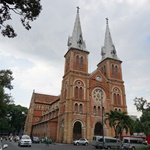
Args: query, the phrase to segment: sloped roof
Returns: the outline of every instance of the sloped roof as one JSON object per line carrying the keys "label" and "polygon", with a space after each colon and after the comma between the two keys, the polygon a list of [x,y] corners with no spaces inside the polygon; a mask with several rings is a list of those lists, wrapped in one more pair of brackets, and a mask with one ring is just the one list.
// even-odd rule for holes
{"label": "sloped roof", "polygon": [[34,102],[42,103],[49,104],[50,104],[55,101],[60,99],[60,94],[59,96],[49,95],[37,93],[34,93]]}

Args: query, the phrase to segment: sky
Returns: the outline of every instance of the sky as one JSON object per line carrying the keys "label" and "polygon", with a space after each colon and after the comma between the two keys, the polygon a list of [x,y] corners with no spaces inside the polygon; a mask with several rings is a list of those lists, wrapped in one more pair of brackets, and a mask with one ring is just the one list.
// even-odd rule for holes
{"label": "sky", "polygon": [[106,26],[106,18],[109,18],[109,26],[113,42],[117,51],[117,55],[122,62],[122,71],[125,88],[128,111],[129,115],[135,115],[140,116],[140,113],[136,109],[134,102],[135,97],[141,98],[142,97],[150,102],[150,45],[150,0],[72,0],[41,0],[42,7],[42,11],[38,18],[33,22],[31,22],[32,29],[28,31],[21,24],[19,17],[16,15],[12,15],[12,21],[11,23],[18,35],[16,38],[10,39],[1,35],[0,36],[0,70],[4,69],[8,69],[12,70],[14,79],[12,83],[14,87],[12,91],[8,91],[12,96],[16,105],[21,105],[27,107],[29,107],[33,89],[37,93],[52,95],[59,95],[61,91],[61,85],[64,72],[64,67],[65,61],[64,56],[68,49],[67,45],[68,37],[72,35],[75,20],[77,11],[76,7],[80,6],[80,16],[83,38],[85,41],[87,50],[90,52],[89,57],[89,73],[93,72],[96,68],[101,59],[101,48],[104,44],[104,38]]}

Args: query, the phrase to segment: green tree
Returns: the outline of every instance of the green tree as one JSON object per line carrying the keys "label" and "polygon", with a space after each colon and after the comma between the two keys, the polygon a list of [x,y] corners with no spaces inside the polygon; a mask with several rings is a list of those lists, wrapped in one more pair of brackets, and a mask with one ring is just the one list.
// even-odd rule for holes
{"label": "green tree", "polygon": [[116,125],[117,127],[117,116],[118,112],[116,111],[109,110],[111,111],[107,113],[106,112],[105,124],[108,120],[109,124],[109,126],[113,128],[115,133],[115,137],[119,136],[118,135]]}
{"label": "green tree", "polygon": [[143,126],[140,120],[141,119],[135,119],[137,120],[133,120],[133,125],[130,131],[130,134],[133,135],[133,133],[142,133],[143,131]]}
{"label": "green tree", "polygon": [[1,118],[7,114],[7,110],[8,104],[12,103],[13,102],[11,96],[11,95],[6,93],[5,90],[6,89],[10,90],[14,88],[13,87],[11,84],[12,79],[13,81],[12,72],[13,71],[7,70],[0,70],[0,118]]}
{"label": "green tree", "polygon": [[141,123],[142,123],[144,135],[145,134],[147,137],[150,133],[150,113],[149,109],[145,110],[144,110],[141,117],[140,118]]}
{"label": "green tree", "polygon": [[136,97],[134,100],[134,104],[136,107],[137,111],[142,111],[142,112],[146,110],[149,111],[150,111],[150,103],[148,102],[146,102],[148,101],[142,98],[144,97],[138,98]]}
{"label": "green tree", "polygon": [[150,133],[150,103],[146,100],[141,97],[142,98],[135,98],[134,101],[134,105],[136,106],[137,110],[142,112],[142,114],[140,118],[140,120],[142,127],[142,132],[144,132],[144,133],[147,137]]}
{"label": "green tree", "polygon": [[13,133],[16,132],[18,134],[22,134],[22,131],[24,127],[26,117],[27,111],[28,109],[25,107],[23,107],[19,105],[12,104],[7,107],[9,107],[9,111],[8,112],[9,116],[11,119],[9,121],[9,125],[11,126],[12,130],[11,132]]}
{"label": "green tree", "polygon": [[20,105],[11,104],[7,106],[9,107],[8,108],[7,115],[0,120],[1,121],[3,122],[2,126],[0,126],[0,131],[4,131],[2,132],[5,133],[7,132],[8,134],[12,133],[14,134],[21,135],[23,132],[24,127],[25,123],[25,121],[28,109],[27,108]]}
{"label": "green tree", "polygon": [[12,26],[6,23],[6,22],[10,22],[12,19],[11,14],[14,13],[17,15],[19,15],[21,20],[22,25],[28,30],[32,28],[31,27],[29,23],[30,21],[34,21],[39,15],[42,9],[42,7],[40,3],[40,0],[0,0],[1,7],[0,10],[0,29],[3,31],[1,32],[3,36],[8,36],[6,37],[12,38],[16,36],[18,36],[17,35],[14,30]]}
{"label": "green tree", "polygon": [[119,137],[122,138],[123,131],[126,131],[126,134],[129,130],[127,129],[130,129],[132,126],[132,121],[130,117],[128,116],[126,112],[119,112],[115,110],[113,112],[111,109],[109,113],[106,113],[105,124],[108,119],[109,125],[111,127],[113,127],[115,133],[115,137],[121,136]]}
{"label": "green tree", "polygon": [[129,118],[131,117],[127,115],[127,112],[118,112],[117,116],[118,115],[117,117],[118,121],[118,123],[116,127],[118,131],[119,136],[120,134],[120,139],[122,139],[122,135],[124,131],[125,131],[127,134],[130,128],[131,130],[133,123],[133,122],[131,118]]}

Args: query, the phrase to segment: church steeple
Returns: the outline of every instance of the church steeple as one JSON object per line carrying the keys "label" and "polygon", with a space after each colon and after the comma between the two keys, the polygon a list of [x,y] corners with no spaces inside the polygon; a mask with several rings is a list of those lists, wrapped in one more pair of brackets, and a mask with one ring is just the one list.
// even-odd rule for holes
{"label": "church steeple", "polygon": [[72,36],[68,38],[68,49],[73,48],[74,48],[86,51],[86,47],[85,43],[83,39],[81,27],[79,13],[79,7],[77,7],[77,13],[75,22],[73,31]]}
{"label": "church steeple", "polygon": [[108,22],[108,18],[106,18],[106,29],[105,36],[104,45],[101,49],[102,60],[107,59],[105,58],[110,58],[114,59],[119,60],[119,57],[118,59],[117,54],[114,44],[113,44],[110,32]]}

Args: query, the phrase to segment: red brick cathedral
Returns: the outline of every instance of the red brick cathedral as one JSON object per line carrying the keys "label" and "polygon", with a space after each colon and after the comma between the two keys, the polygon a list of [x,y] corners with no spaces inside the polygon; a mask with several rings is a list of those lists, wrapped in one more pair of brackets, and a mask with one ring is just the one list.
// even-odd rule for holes
{"label": "red brick cathedral", "polygon": [[116,50],[112,40],[109,28],[108,19],[106,19],[106,29],[105,34],[104,45],[101,49],[101,53],[102,57],[98,63],[96,68],[93,72],[89,73],[88,70],[88,59],[89,51],[87,51],[81,28],[79,13],[79,9],[78,7],[76,18],[72,35],[68,39],[68,49],[64,55],[65,59],[64,74],[62,84],[61,92],[59,96],[47,95],[33,92],[28,113],[26,120],[24,132],[31,136],[45,137],[49,137],[53,139],[53,141],[64,143],[72,143],[74,139],[82,138],[87,138],[91,143],[93,135],[97,135],[114,136],[114,132],[113,129],[103,122],[105,118],[105,113],[111,110],[115,110],[123,112],[127,111],[125,90],[124,83],[122,76],[122,70],[121,65],[122,61],[118,58]]}

